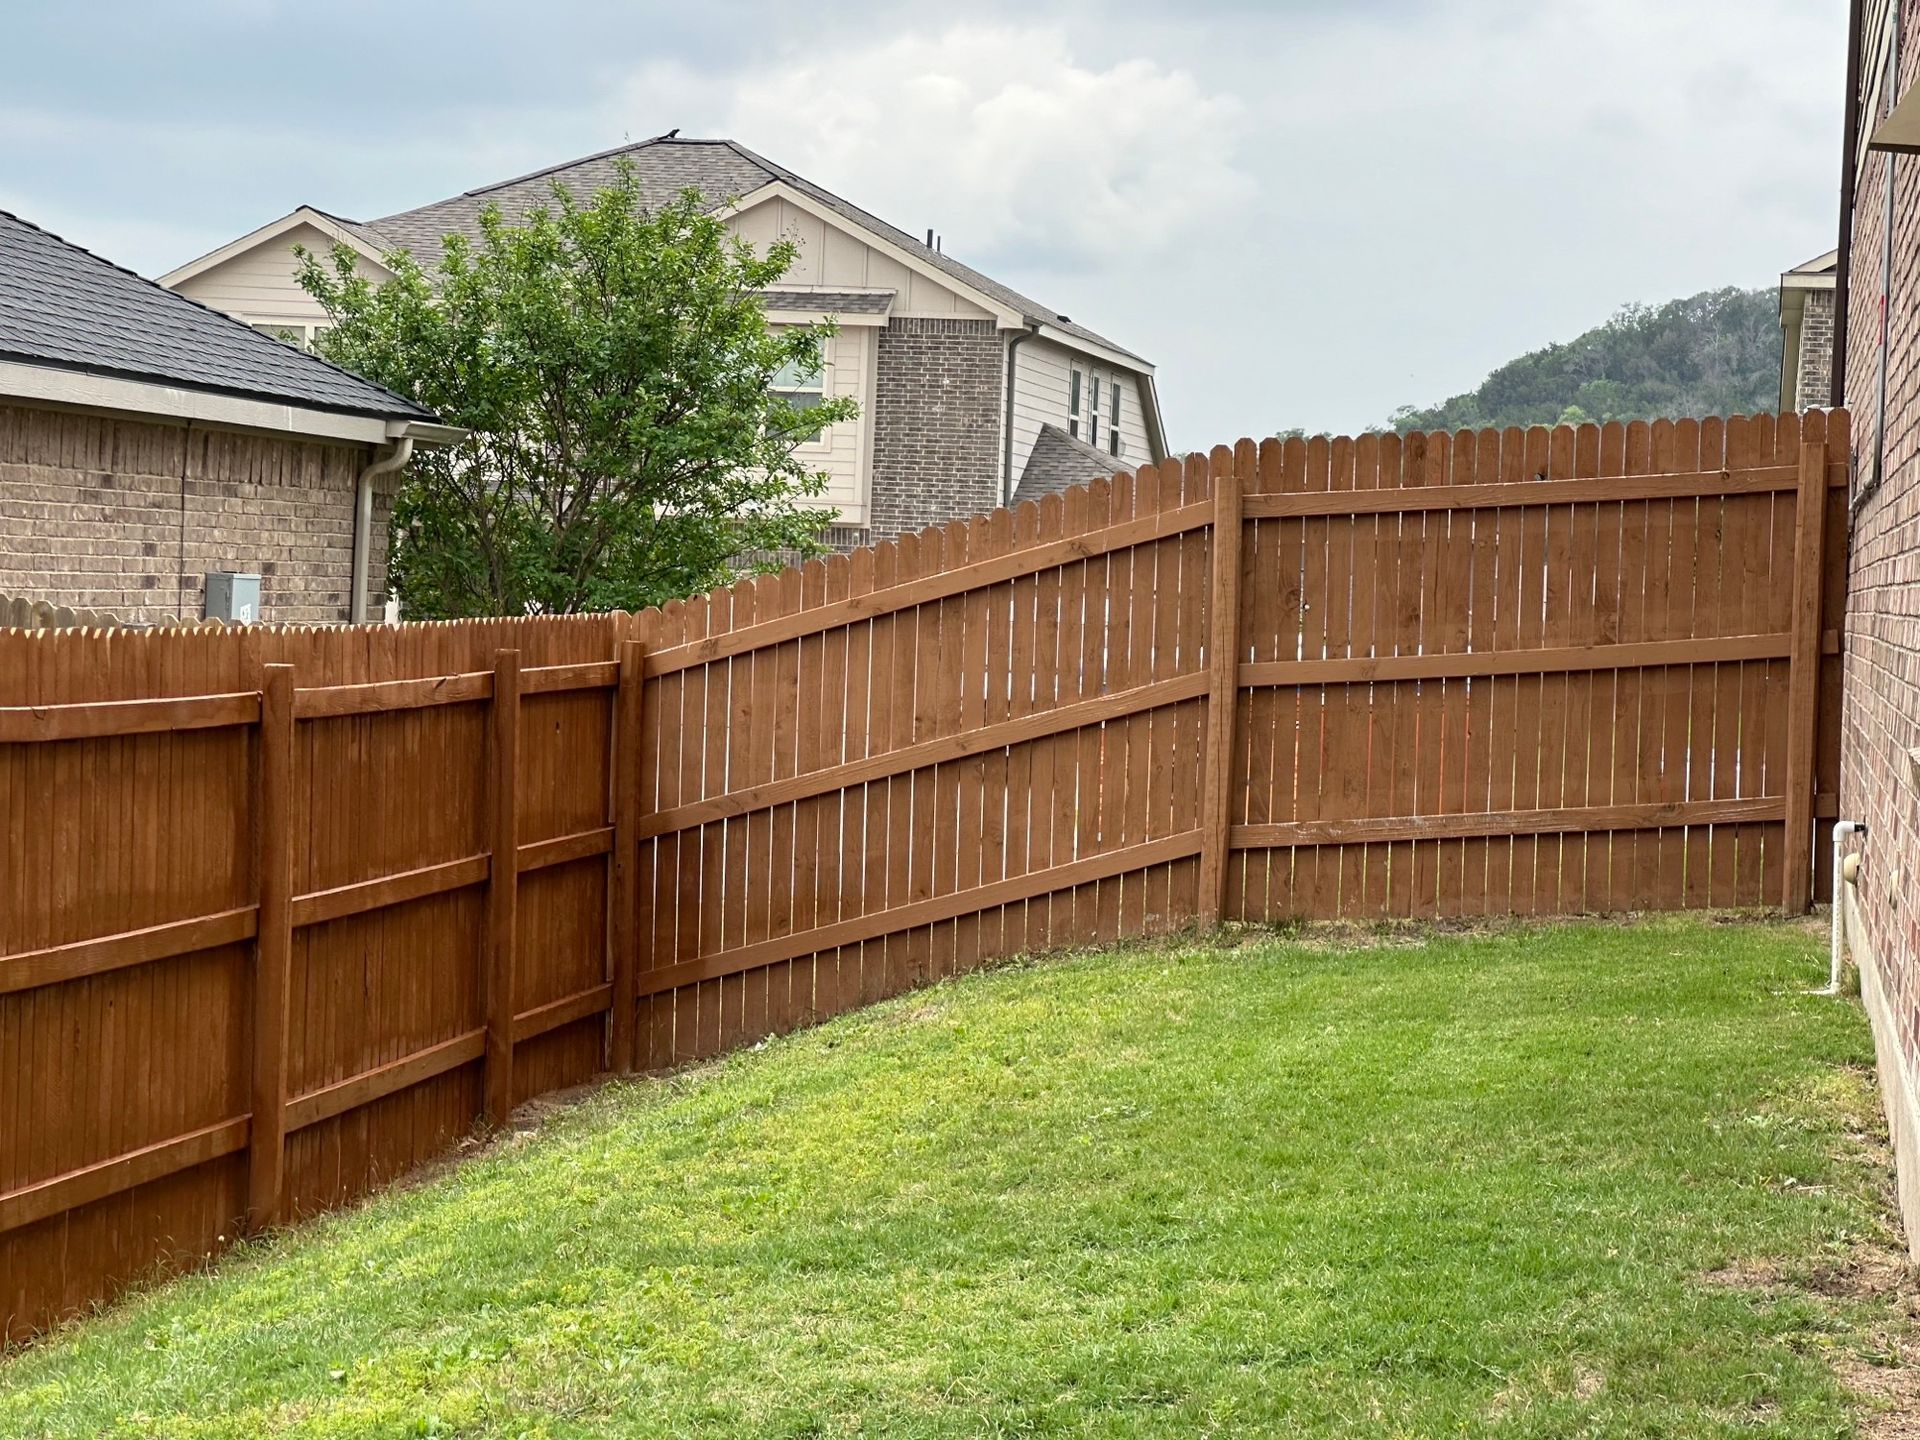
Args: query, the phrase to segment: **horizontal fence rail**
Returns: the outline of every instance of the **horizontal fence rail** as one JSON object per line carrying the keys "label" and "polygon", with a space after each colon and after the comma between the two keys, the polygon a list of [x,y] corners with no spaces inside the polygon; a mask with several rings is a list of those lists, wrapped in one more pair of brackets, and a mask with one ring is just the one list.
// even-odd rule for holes
{"label": "horizontal fence rail", "polygon": [[18,1338],[160,1267],[196,1263],[229,1237],[336,1206],[438,1154],[527,1098],[617,1071],[675,1066],[1006,955],[1222,921],[1807,905],[1814,821],[1836,809],[1839,662],[1848,418],[1836,413],[1521,431],[1245,442],[789,570],[648,613],[355,629],[0,632],[0,1312]]}

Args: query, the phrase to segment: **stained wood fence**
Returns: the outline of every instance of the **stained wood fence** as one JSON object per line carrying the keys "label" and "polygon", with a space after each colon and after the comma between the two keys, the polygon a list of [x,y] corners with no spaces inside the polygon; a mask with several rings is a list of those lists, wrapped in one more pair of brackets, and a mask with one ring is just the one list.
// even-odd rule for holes
{"label": "stained wood fence", "polygon": [[350,630],[0,633],[0,1308],[18,1337],[159,1267],[193,1262],[241,1232],[341,1203],[437,1154],[525,1098],[620,1069],[669,1067],[1001,956],[1219,921],[1808,904],[1815,819],[1835,810],[1847,431],[1837,413],[1619,427],[1246,443],[771,576],[649,614]]}

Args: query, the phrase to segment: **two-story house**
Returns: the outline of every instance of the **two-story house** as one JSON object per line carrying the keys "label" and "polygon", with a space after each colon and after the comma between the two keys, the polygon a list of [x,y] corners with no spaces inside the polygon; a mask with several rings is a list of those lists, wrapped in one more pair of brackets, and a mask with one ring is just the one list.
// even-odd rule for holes
{"label": "two-story house", "polygon": [[1020,494],[1034,461],[1033,494],[1100,473],[1130,468],[1167,455],[1152,365],[1139,355],[951,257],[931,231],[920,239],[728,139],[684,139],[671,134],[552,167],[364,223],[304,206],[160,277],[162,284],[271,333],[308,336],[327,316],[295,283],[294,245],[324,251],[342,242],[359,253],[364,273],[377,280],[388,274],[382,258],[404,248],[430,266],[449,232],[477,236],[481,212],[495,204],[509,220],[551,200],[555,181],[582,197],[606,187],[626,161],[649,203],[695,188],[741,236],[760,246],[789,235],[800,252],[791,272],[764,299],[773,324],[837,321],[822,375],[788,381],[859,401],[859,418],[830,427],[801,454],[831,479],[822,503],[838,512],[832,542],[847,548],[990,508]]}

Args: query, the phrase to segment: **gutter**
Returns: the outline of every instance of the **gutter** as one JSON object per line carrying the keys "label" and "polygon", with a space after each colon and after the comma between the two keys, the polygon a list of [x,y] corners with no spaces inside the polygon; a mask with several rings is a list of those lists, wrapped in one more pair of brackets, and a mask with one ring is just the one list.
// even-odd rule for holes
{"label": "gutter", "polygon": [[1850,291],[1851,243],[1860,119],[1860,77],[1864,0],[1851,0],[1846,70],[1846,100],[1837,256],[1834,331],[1829,404],[1836,409],[1845,405]]}
{"label": "gutter", "polygon": [[1013,438],[1012,433],[1015,400],[1016,352],[1019,346],[1037,335],[1040,328],[1036,322],[1029,321],[1026,328],[1010,333],[1005,349],[1006,382],[1003,421],[1003,470],[1000,501],[1002,507],[1011,506],[1014,488],[1012,469]]}
{"label": "gutter", "polygon": [[415,420],[388,420],[385,429],[390,448],[362,471],[356,484],[350,593],[350,624],[366,623],[368,577],[371,549],[373,481],[381,475],[401,470],[410,460],[416,443],[432,446],[458,444],[470,434],[469,430],[433,421]]}
{"label": "gutter", "polygon": [[411,457],[415,441],[414,436],[403,432],[393,442],[391,448],[361,471],[356,488],[350,598],[350,624],[366,624],[368,575],[370,560],[374,481],[378,476],[401,470]]}

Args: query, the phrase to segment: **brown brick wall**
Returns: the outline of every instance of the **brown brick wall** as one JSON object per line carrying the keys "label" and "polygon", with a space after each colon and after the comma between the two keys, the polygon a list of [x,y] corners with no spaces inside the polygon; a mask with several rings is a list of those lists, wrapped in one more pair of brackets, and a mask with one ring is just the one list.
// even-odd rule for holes
{"label": "brown brick wall", "polygon": [[893,319],[879,337],[874,414],[874,442],[869,539],[875,541],[931,525],[992,510],[999,502],[1002,421],[1004,412],[1004,346],[991,320]]}
{"label": "brown brick wall", "polygon": [[[1882,974],[1893,1039],[1910,1067],[1920,1066],[1920,789],[1910,776],[1906,752],[1920,745],[1920,159],[1902,157],[1895,165],[1892,269],[1888,279],[1882,263],[1889,162],[1882,154],[1864,156],[1853,220],[1845,397],[1854,418],[1854,491],[1846,623],[1841,812],[1870,826],[1856,899]],[[1877,396],[1881,367],[1883,293],[1887,303],[1885,428]],[[1909,34],[1902,70],[1902,91],[1914,83],[1920,46]],[[1884,446],[1884,461],[1876,477],[1876,440]],[[1903,1168],[1912,1169],[1917,1157],[1902,1156]]]}
{"label": "brown brick wall", "polygon": [[[0,406],[0,593],[110,611],[129,623],[202,615],[205,573],[213,569],[261,573],[263,618],[276,623],[334,623],[348,618],[354,487],[370,448],[30,407]],[[384,590],[386,521],[395,480],[387,475],[375,489],[375,544],[370,566],[371,594]]]}
{"label": "brown brick wall", "polygon": [[1789,398],[1794,409],[1826,408],[1830,401],[1834,332],[1835,295],[1832,289],[1808,291],[1802,316],[1800,336],[1797,395]]}

